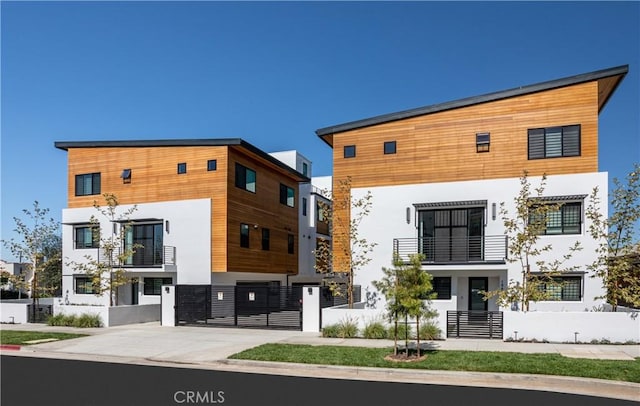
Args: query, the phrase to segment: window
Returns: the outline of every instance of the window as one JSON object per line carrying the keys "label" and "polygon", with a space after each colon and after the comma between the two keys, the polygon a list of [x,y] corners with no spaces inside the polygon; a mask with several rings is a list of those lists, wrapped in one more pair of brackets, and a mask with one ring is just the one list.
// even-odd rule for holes
{"label": "window", "polygon": [[131,179],[132,173],[131,169],[124,169],[121,174],[121,178],[123,179],[123,183],[126,184],[127,184],[131,183]]}
{"label": "window", "polygon": [[91,278],[87,277],[74,277],[74,292],[77,294],[93,294],[97,292],[97,289],[95,289]]}
{"label": "window", "polygon": [[89,174],[76,175],[75,180],[75,195],[78,196],[93,195],[100,194],[101,186],[101,173],[91,173]]}
{"label": "window", "polygon": [[580,156],[580,143],[581,125],[571,125],[569,126],[555,127],[532,129],[528,129],[528,159],[535,159],[576,156]]}
{"label": "window", "polygon": [[256,191],[256,172],[236,162],[235,169],[235,183],[236,187],[255,193]]}
{"label": "window", "polygon": [[304,176],[308,176],[308,164],[305,162],[303,162],[302,165],[302,172]]}
{"label": "window", "polygon": [[295,205],[295,193],[294,189],[287,186],[283,184],[280,184],[280,203],[286,205],[290,207],[294,207]]}
{"label": "window", "polygon": [[442,300],[446,300],[451,299],[451,277],[433,277],[433,290],[437,295],[435,299]]}
{"label": "window", "polygon": [[302,197],[302,214],[303,216],[307,216],[307,207],[308,203],[307,198]]}
{"label": "window", "polygon": [[158,223],[136,224],[126,227],[125,232],[124,244],[125,250],[133,250],[134,254],[128,257],[125,261],[124,265],[133,266],[159,266],[163,264],[163,222]]}
{"label": "window", "polygon": [[177,173],[180,174],[185,174],[187,171],[187,164],[185,163],[178,163],[177,166]]}
{"label": "window", "polygon": [[207,163],[207,170],[210,171],[216,171],[217,169],[217,160],[213,159],[214,160],[208,160]]}
{"label": "window", "polygon": [[288,253],[290,254],[294,254],[294,247],[295,239],[293,234],[288,234]]}
{"label": "window", "polygon": [[89,225],[80,226],[74,227],[74,245],[75,249],[98,248],[99,246],[99,229],[93,227]]}
{"label": "window", "polygon": [[396,152],[396,141],[387,141],[389,142],[384,142],[384,154],[395,154]]}
{"label": "window", "polygon": [[[547,235],[572,234],[581,234],[582,202],[563,203],[558,210],[554,210],[546,212],[546,225],[540,234]],[[532,215],[529,222],[533,222],[537,221]]]}
{"label": "window", "polygon": [[249,226],[250,225],[242,223],[240,227],[240,246],[245,248],[249,248]]}
{"label": "window", "polygon": [[270,250],[270,230],[266,228],[262,228],[262,250],[266,250],[266,251]]}
{"label": "window", "polygon": [[348,146],[344,146],[344,158],[352,158],[356,156],[356,146],[354,145],[350,145]]}
{"label": "window", "polygon": [[490,134],[488,133],[477,133],[476,136],[476,147],[477,153],[485,152],[489,152],[490,148]]}
{"label": "window", "polygon": [[562,276],[553,278],[553,281],[545,282],[541,282],[537,287],[540,291],[547,292],[549,295],[548,300],[555,301],[581,301],[581,296],[582,278],[579,276]]}
{"label": "window", "polygon": [[172,285],[172,278],[166,278],[154,277],[150,278],[145,276],[144,281],[144,295],[161,295],[161,287],[164,285]]}

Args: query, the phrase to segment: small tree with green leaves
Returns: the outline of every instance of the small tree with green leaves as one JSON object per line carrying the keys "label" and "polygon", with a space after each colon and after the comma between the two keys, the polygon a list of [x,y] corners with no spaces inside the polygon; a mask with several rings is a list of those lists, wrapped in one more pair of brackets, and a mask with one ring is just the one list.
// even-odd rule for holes
{"label": "small tree with green leaves", "polygon": [[[24,220],[17,217],[13,218],[16,226],[14,230],[19,237],[18,239],[2,240],[3,245],[9,249],[13,256],[21,258],[21,261],[26,259],[26,268],[33,273],[29,286],[33,303],[32,307],[34,320],[39,301],[44,291],[40,283],[38,278],[43,269],[44,265],[53,260],[52,253],[46,251],[46,244],[50,239],[52,235],[56,235],[59,230],[59,223],[52,218],[48,216],[49,209],[40,207],[38,201],[34,201],[32,210],[22,209],[26,218]],[[14,282],[18,283],[21,281],[14,278]]]}
{"label": "small tree with green leaves", "polygon": [[[127,232],[131,227],[130,217],[137,209],[136,205],[124,211],[119,211],[119,203],[116,195],[107,192],[103,196],[106,205],[102,207],[94,200],[94,208],[98,211],[99,217],[92,215],[90,219],[90,223],[94,234],[94,238],[99,241],[98,256],[84,255],[85,261],[79,262],[71,261],[68,265],[78,271],[84,273],[91,279],[93,292],[98,297],[108,292],[110,307],[118,304],[118,287],[129,284],[131,280],[123,266],[135,253],[137,249],[142,248],[141,244],[125,244],[125,239]],[[102,231],[100,225],[100,219],[106,219],[112,227]]]}
{"label": "small tree with green leaves", "polygon": [[588,229],[591,236],[599,242],[596,260],[587,267],[593,272],[592,277],[601,278],[606,291],[606,295],[595,299],[605,298],[615,312],[621,303],[636,308],[640,308],[640,243],[638,239],[638,222],[640,218],[640,165],[636,163],[633,169],[627,176],[626,184],[622,184],[618,179],[614,179],[614,187],[611,194],[611,205],[613,212],[608,219],[604,217],[600,209],[601,202],[598,188],[593,188],[585,214],[591,223]]}
{"label": "small tree with green leaves", "polygon": [[485,301],[495,296],[498,305],[504,306],[522,303],[522,311],[528,311],[530,302],[542,301],[551,299],[554,288],[561,288],[562,283],[556,279],[558,275],[578,269],[578,267],[565,265],[581,247],[578,241],[560,257],[548,262],[540,257],[549,255],[552,250],[552,244],[539,245],[540,235],[545,233],[550,215],[561,210],[562,204],[545,201],[544,194],[547,176],[543,175],[538,187],[533,188],[528,178],[528,174],[525,170],[520,180],[520,189],[518,194],[514,199],[515,211],[512,215],[506,208],[504,201],[500,205],[500,214],[504,225],[507,238],[508,254],[507,262],[518,263],[521,269],[522,277],[519,281],[510,279],[505,289],[484,292]]}
{"label": "small tree with green leaves", "polygon": [[[385,296],[387,313],[394,322],[394,355],[397,355],[398,327],[398,320],[402,317],[415,319],[416,323],[417,357],[420,357],[420,319],[434,315],[427,303],[435,297],[432,284],[432,276],[422,269],[421,263],[424,258],[422,254],[411,255],[408,265],[397,256],[393,260],[393,268],[383,268],[383,279],[373,282],[374,287],[379,290],[381,294]],[[405,336],[406,355],[409,355],[408,337]]]}
{"label": "small tree with green leaves", "polygon": [[326,194],[331,196],[331,203],[327,204],[321,201],[319,203],[321,214],[329,223],[331,241],[319,244],[315,251],[316,259],[316,269],[325,276],[325,280],[335,295],[342,295],[339,284],[329,276],[336,274],[343,274],[347,281],[347,293],[349,309],[353,307],[354,276],[357,272],[365,267],[371,260],[369,255],[377,245],[360,235],[359,228],[363,220],[370,214],[373,198],[371,192],[367,192],[363,197],[354,200],[351,195],[351,177],[345,179],[338,181],[336,190]]}

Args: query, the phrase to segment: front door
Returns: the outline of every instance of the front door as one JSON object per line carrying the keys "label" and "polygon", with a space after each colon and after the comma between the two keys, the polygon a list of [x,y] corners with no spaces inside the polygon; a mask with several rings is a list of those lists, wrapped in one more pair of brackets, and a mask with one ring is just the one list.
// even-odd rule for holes
{"label": "front door", "polygon": [[469,303],[468,310],[473,311],[473,310],[480,311],[488,311],[488,303],[481,292],[488,290],[488,277],[469,277]]}

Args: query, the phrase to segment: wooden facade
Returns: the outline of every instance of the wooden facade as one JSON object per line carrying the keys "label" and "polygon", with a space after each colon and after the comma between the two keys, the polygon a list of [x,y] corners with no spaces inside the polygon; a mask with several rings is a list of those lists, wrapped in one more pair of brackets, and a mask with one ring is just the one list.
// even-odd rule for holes
{"label": "wooden facade", "polygon": [[[74,147],[73,143],[61,143],[57,146],[68,151],[68,208],[92,207],[94,203],[103,204],[102,195],[75,196],[75,175],[101,173],[101,193],[112,193],[117,196],[121,205],[206,198],[211,199],[211,261],[210,268],[212,272],[246,272],[292,274],[298,274],[298,221],[297,208],[280,204],[279,193],[281,183],[295,190],[297,207],[299,193],[298,182],[306,179],[301,175],[276,164],[254,148],[247,148],[242,145],[155,145],[150,141],[142,146],[120,146],[114,141],[111,146],[92,146],[88,143]],[[256,172],[256,193],[235,186],[235,168],[237,162]],[[249,248],[240,247],[240,223],[248,224],[250,228]],[[262,231],[265,227],[269,229],[270,239],[269,250],[262,250]],[[131,182],[125,184],[121,176],[124,169],[131,169]],[[288,252],[289,235],[293,235],[295,250],[293,254]],[[186,163],[186,173],[177,173],[178,163]],[[216,160],[216,170],[208,170],[208,160]]]}
{"label": "wooden facade", "polygon": [[[344,199],[338,187],[340,182],[350,178],[353,188],[496,179],[519,177],[525,170],[532,176],[598,172],[598,115],[628,70],[627,65],[610,69],[492,94],[352,122],[318,130],[317,135],[333,148],[333,173],[334,201]],[[537,159],[529,159],[528,134],[530,129],[545,128],[572,125],[580,125],[580,144],[578,156]],[[477,134],[489,134],[488,152],[477,152]],[[350,214],[347,208],[342,210],[334,210],[334,218],[349,218]],[[395,153],[384,153],[385,142],[395,142]],[[345,147],[355,147],[355,157],[345,157]],[[334,224],[334,234],[348,231],[339,229],[339,224]],[[334,267],[345,259],[334,260]],[[336,254],[345,250],[335,247]],[[334,237],[334,246],[340,244]]]}

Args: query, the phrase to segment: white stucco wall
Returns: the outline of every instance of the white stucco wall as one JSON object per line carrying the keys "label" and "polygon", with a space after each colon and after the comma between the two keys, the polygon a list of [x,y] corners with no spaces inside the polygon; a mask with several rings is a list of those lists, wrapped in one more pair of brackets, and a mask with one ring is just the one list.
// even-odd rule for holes
{"label": "white stucco wall", "polygon": [[[175,265],[167,265],[160,268],[127,268],[133,276],[141,277],[148,276],[173,277],[176,284],[210,284],[211,234],[211,199],[193,199],[151,203],[138,204],[135,211],[130,215],[130,220],[143,219],[161,219],[165,225],[163,235],[163,245],[176,247],[176,258]],[[90,294],[75,295],[72,275],[81,273],[71,267],[70,262],[83,262],[85,255],[97,256],[97,249],[74,249],[74,224],[87,223],[93,214],[99,218],[103,235],[114,230],[108,219],[101,217],[93,207],[87,208],[64,209],[62,214],[63,262],[63,298],[71,303],[98,305],[107,305],[109,301],[106,295],[100,297]],[[159,304],[159,296],[151,298],[145,297],[141,285],[139,303],[144,304]],[[117,208],[119,214],[131,209],[132,205],[122,205]],[[166,221],[170,222],[166,228]]]}
{"label": "white stucco wall", "polygon": [[[504,235],[503,223],[500,218],[499,209],[501,201],[510,213],[514,212],[513,200],[520,190],[519,178],[489,180],[360,188],[354,188],[351,193],[354,199],[360,198],[370,191],[373,197],[373,206],[370,213],[362,222],[358,230],[360,236],[378,244],[371,255],[372,261],[355,275],[355,283],[361,285],[363,293],[366,287],[373,289],[371,282],[382,277],[381,267],[391,267],[394,238],[414,238],[418,236],[416,211],[413,204],[458,201],[487,200],[485,235]],[[608,188],[607,173],[589,173],[583,174],[548,176],[544,196],[589,195],[595,186],[599,187],[602,202],[606,202]],[[589,222],[585,217],[583,208],[581,235],[540,236],[540,245],[552,244],[553,250],[543,256],[545,260],[559,259],[576,240],[581,242],[583,249],[575,255],[567,265],[579,265],[581,271],[586,271],[585,266],[594,260],[597,243],[587,233]],[[508,263],[504,265],[445,265],[424,267],[429,271],[440,270],[439,275],[464,276],[485,276],[500,277],[493,282],[495,287],[503,279],[521,280],[521,269],[519,263]],[[577,302],[557,302],[531,303],[531,310],[568,310],[583,311],[602,303],[593,297],[603,294],[601,281],[585,275],[583,298]],[[492,220],[491,209],[493,202],[497,207],[497,218]],[[538,187],[540,177],[530,177],[532,187]],[[601,207],[604,217],[608,216],[606,203]],[[410,209],[410,223],[406,221],[406,208]],[[458,292],[464,292],[464,286],[458,286]],[[582,208],[589,202],[587,197]]]}

